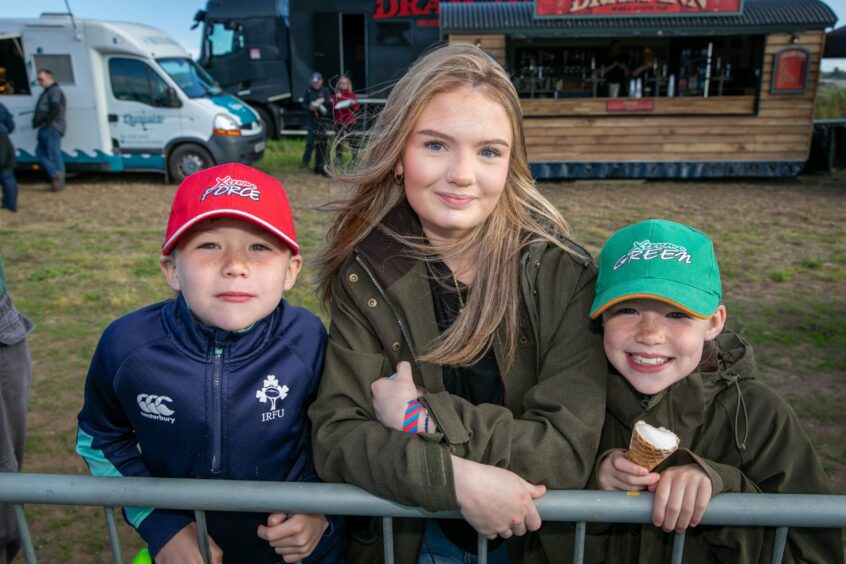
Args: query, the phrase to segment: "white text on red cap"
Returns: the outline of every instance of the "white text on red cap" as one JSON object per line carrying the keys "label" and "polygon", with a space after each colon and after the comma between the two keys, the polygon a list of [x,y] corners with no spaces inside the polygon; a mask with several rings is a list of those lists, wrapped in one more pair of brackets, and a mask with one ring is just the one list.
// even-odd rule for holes
{"label": "white text on red cap", "polygon": [[235,195],[247,198],[256,201],[260,201],[260,191],[256,185],[248,181],[233,179],[229,176],[222,178],[216,178],[217,184],[206,189],[201,198],[202,202],[209,196]]}

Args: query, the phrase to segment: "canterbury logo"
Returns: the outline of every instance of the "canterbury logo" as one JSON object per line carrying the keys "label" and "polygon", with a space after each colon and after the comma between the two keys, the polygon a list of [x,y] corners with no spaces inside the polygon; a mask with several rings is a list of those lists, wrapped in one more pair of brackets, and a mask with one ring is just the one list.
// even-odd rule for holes
{"label": "canterbury logo", "polygon": [[145,394],[139,394],[136,398],[142,416],[152,419],[164,421],[171,423],[175,423],[175,418],[171,417],[176,412],[165,404],[171,404],[173,401],[170,397]]}

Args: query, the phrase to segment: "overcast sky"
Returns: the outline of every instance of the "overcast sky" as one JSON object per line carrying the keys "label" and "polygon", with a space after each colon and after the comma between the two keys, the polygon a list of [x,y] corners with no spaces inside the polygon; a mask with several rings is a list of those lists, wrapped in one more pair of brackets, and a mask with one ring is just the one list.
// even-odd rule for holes
{"label": "overcast sky", "polygon": [[[75,17],[125,21],[146,24],[166,31],[176,39],[191,53],[196,57],[199,51],[200,29],[190,30],[194,14],[205,7],[205,0],[144,0],[140,1],[118,0],[68,0]],[[2,17],[36,17],[43,12],[67,12],[65,0],[0,0],[2,6]],[[838,27],[846,25],[846,0],[824,0],[838,16]],[[837,66],[846,70],[846,59],[825,59],[823,63],[823,70],[830,70]]]}

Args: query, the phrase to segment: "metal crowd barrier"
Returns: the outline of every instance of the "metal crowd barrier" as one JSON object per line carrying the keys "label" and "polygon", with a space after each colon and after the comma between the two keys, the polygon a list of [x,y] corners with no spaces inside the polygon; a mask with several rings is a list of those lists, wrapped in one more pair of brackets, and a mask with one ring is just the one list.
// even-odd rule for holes
{"label": "metal crowd barrier", "polygon": [[[22,504],[80,505],[103,506],[114,563],[123,564],[114,507],[154,507],[195,511],[200,544],[204,559],[208,562],[208,546],[204,511],[289,512],[379,516],[383,518],[384,553],[388,564],[393,564],[392,519],[401,517],[422,518],[461,518],[459,511],[431,513],[419,508],[405,506],[373,496],[354,486],[339,484],[307,483],[276,483],[249,481],[227,481],[223,488],[219,481],[208,480],[0,473],[0,503],[14,504],[20,530],[24,555],[28,564],[34,564],[37,560]],[[773,547],[772,564],[782,562],[788,527],[846,528],[846,495],[746,494],[721,494],[712,500],[702,520],[703,525],[761,526],[777,528]],[[543,521],[576,522],[576,541],[572,562],[582,564],[586,523],[651,523],[652,493],[633,495],[621,492],[589,491],[551,491],[534,502]],[[671,563],[681,564],[685,533],[676,533]],[[487,539],[479,534],[478,557],[479,564],[487,564]]]}

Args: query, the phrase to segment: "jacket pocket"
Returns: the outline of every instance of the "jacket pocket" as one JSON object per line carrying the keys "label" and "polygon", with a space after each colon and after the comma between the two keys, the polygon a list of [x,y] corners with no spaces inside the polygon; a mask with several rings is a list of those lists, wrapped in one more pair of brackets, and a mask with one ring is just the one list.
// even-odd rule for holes
{"label": "jacket pocket", "polygon": [[0,346],[11,346],[21,341],[33,330],[35,326],[33,322],[18,312],[13,305],[7,292],[0,297]]}

